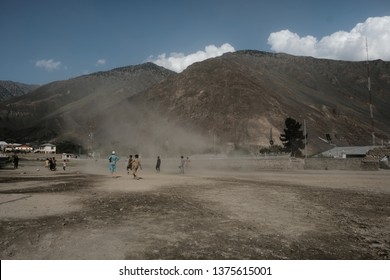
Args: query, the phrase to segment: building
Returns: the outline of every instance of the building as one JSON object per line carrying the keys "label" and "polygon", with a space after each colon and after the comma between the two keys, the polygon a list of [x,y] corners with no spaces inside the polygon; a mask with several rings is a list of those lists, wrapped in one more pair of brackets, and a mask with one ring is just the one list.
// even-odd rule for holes
{"label": "building", "polygon": [[56,146],[52,144],[48,143],[44,144],[39,146],[39,153],[50,154],[55,154],[56,152]]}
{"label": "building", "polygon": [[30,146],[23,144],[24,145],[16,146],[14,149],[15,152],[29,153],[33,151],[33,148]]}
{"label": "building", "polygon": [[9,143],[5,146],[4,151],[7,152],[15,152],[18,147],[22,146],[22,144],[14,143]]}
{"label": "building", "polygon": [[3,141],[0,141],[0,151],[4,151],[3,152],[5,151],[5,147],[8,145],[7,142]]}
{"label": "building", "polygon": [[320,154],[322,157],[339,158],[364,158],[370,150],[372,150],[379,147],[380,146],[347,146],[343,147],[336,147]]}
{"label": "building", "polygon": [[66,153],[62,153],[62,160],[64,160],[77,159],[78,157],[77,155]]}

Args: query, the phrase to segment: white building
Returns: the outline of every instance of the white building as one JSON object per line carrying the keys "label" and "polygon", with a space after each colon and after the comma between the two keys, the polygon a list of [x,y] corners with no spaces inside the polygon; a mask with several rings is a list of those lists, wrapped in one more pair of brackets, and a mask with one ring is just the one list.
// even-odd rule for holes
{"label": "white building", "polygon": [[25,145],[24,144],[19,146],[18,146],[13,149],[17,152],[19,152],[28,153],[33,151],[33,148],[31,146]]}
{"label": "white building", "polygon": [[55,154],[56,152],[56,146],[52,144],[48,143],[44,144],[39,146],[39,153],[50,154]]}
{"label": "white building", "polygon": [[77,155],[66,153],[62,153],[62,160],[64,160],[77,159],[78,158]]}
{"label": "white building", "polygon": [[7,142],[3,141],[0,141],[0,151],[5,151],[5,147],[8,145]]}
{"label": "white building", "polygon": [[336,147],[329,150],[321,153],[321,155],[325,157],[336,158],[360,158],[365,157],[370,150],[381,147],[382,146],[346,146],[342,147]]}
{"label": "white building", "polygon": [[9,143],[5,146],[4,151],[7,152],[15,152],[17,147],[23,146],[21,145],[23,144],[13,143]]}

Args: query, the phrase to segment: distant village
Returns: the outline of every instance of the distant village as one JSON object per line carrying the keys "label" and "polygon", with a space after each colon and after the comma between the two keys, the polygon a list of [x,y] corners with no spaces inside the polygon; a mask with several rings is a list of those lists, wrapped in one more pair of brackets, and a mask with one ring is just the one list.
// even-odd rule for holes
{"label": "distant village", "polygon": [[8,143],[4,141],[0,141],[0,150],[1,152],[10,153],[31,153],[52,154],[56,154],[56,146],[52,144],[48,143],[43,144],[38,147],[33,147],[29,145],[25,144],[12,143]]}
{"label": "distant village", "polygon": [[[7,154],[26,154],[30,153],[37,154],[52,155],[56,155],[57,153],[57,149],[56,145],[50,143],[46,143],[35,147],[33,147],[27,144],[9,143],[8,143],[4,141],[0,141],[0,153],[4,154],[4,156],[7,156]],[[78,158],[78,155],[67,153],[61,153],[62,159],[65,159]]]}
{"label": "distant village", "polygon": [[[57,149],[56,145],[49,143],[42,144],[38,146],[33,146],[26,144],[12,143],[8,143],[4,141],[0,141],[0,168],[12,163],[13,161],[15,164],[15,158],[18,159],[18,154],[35,154],[44,155],[44,159],[50,158],[54,158],[57,154]],[[80,156],[74,154],[62,153],[60,158],[65,161],[72,159],[76,159]]]}
{"label": "distant village", "polygon": [[[308,159],[305,155],[305,168],[312,169],[341,169],[339,170],[347,169],[361,169],[365,170],[369,169],[373,170],[384,169],[390,169],[390,147],[380,146],[350,146],[338,147],[334,145],[331,149],[310,157]],[[9,143],[0,140],[0,167],[1,167],[8,163],[18,154],[38,154],[48,158],[57,156],[57,149],[56,145],[49,143],[45,143],[34,147],[27,144]],[[67,161],[71,159],[79,159],[80,155],[65,153],[61,153],[61,159]],[[259,159],[264,156],[259,155]],[[343,161],[337,161],[337,159],[341,159]]]}

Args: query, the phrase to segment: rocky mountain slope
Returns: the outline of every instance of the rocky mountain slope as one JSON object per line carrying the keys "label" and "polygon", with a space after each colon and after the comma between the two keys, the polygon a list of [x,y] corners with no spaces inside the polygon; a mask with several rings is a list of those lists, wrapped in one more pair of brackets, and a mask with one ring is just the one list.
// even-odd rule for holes
{"label": "rocky mountain slope", "polygon": [[116,104],[120,104],[123,100],[144,90],[176,73],[150,63],[141,65],[124,67],[103,72],[99,72],[63,81],[59,81],[44,85],[27,95],[16,98],[9,102],[0,102],[0,131],[4,138],[20,142],[49,141],[67,139],[76,140],[97,122],[95,115],[110,115],[116,110],[110,108]]}
{"label": "rocky mountain slope", "polygon": [[21,96],[30,92],[39,87],[38,85],[31,85],[20,83],[9,81],[0,81],[0,101],[5,101],[11,99],[11,98]]}
{"label": "rocky mountain slope", "polygon": [[[302,123],[306,122],[309,139],[309,152],[313,153],[330,147],[318,138],[329,134],[336,145],[372,145],[367,79],[367,62],[346,62],[253,51],[240,51],[194,64],[179,75],[150,63],[102,72],[45,85],[32,93],[7,103],[2,103],[0,110],[0,132],[21,142],[40,140],[57,140],[70,139],[97,149],[108,149],[119,147],[124,150],[133,150],[151,154],[173,150],[186,153],[211,151],[217,146],[221,149],[235,147],[255,148],[269,145],[271,128],[274,144],[280,144],[279,137],[284,127],[284,120],[290,116]],[[390,139],[390,63],[378,60],[370,62],[372,100],[374,107],[375,134],[378,141]]]}
{"label": "rocky mountain slope", "polygon": [[[172,119],[180,120],[183,125],[192,127],[210,138],[216,137],[220,143],[232,142],[236,146],[255,145],[268,146],[271,127],[273,132],[273,140],[280,145],[279,136],[283,131],[285,118],[292,117],[302,123],[306,121],[309,138],[309,147],[313,152],[330,147],[319,139],[329,134],[337,145],[368,145],[372,144],[369,108],[369,99],[367,87],[367,62],[350,62],[314,59],[309,57],[299,57],[283,54],[275,54],[253,51],[240,51],[192,65],[184,72],[150,89],[145,93],[134,97],[134,102],[142,102],[149,107],[153,106]],[[390,139],[390,63],[381,61],[370,61],[375,128],[378,143],[383,139]]]}

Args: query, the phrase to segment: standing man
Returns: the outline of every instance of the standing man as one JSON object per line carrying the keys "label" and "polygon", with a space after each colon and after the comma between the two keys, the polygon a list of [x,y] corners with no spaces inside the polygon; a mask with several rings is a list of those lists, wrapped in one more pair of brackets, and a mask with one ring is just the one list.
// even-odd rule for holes
{"label": "standing man", "polygon": [[183,174],[184,174],[184,170],[185,162],[186,162],[183,155],[182,157],[181,155],[180,166],[179,164],[180,173]]}
{"label": "standing man", "polygon": [[118,160],[119,162],[119,158],[115,153],[115,151],[112,151],[112,153],[109,157],[108,159],[109,161],[109,169],[111,174],[113,178],[116,177],[116,164]]}
{"label": "standing man", "polygon": [[159,155],[157,158],[156,166],[156,170],[158,174],[160,172],[161,160]]}
{"label": "standing man", "polygon": [[19,158],[16,154],[13,156],[13,159],[14,169],[17,169],[18,168]]}
{"label": "standing man", "polygon": [[190,160],[188,156],[187,155],[185,162],[185,168],[188,172],[189,169],[191,160]]}
{"label": "standing man", "polygon": [[141,177],[138,177],[137,174],[138,169],[141,169],[142,170],[141,162],[140,161],[138,153],[137,155],[136,153],[135,158],[132,163],[133,179],[141,179]]}
{"label": "standing man", "polygon": [[127,170],[127,174],[129,175],[130,174],[130,170],[132,170],[132,168],[133,156],[131,155],[129,155],[128,163],[127,164],[127,168],[126,166]]}

